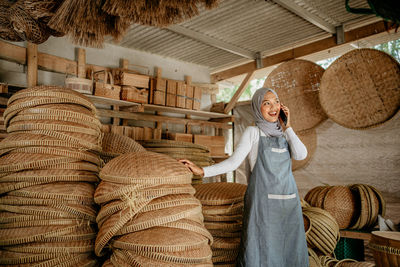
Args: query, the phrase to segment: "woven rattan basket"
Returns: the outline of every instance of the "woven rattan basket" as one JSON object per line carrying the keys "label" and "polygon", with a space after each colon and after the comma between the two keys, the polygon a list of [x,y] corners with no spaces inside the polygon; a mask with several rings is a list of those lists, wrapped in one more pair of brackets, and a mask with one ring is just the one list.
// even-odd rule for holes
{"label": "woven rattan basket", "polygon": [[209,183],[205,184],[195,185],[196,192],[195,196],[200,200],[203,205],[224,205],[241,202],[243,201],[245,192],[246,192],[247,186],[242,184],[236,183],[231,183],[221,182],[219,183]]}
{"label": "woven rattan basket", "polygon": [[379,125],[393,117],[398,111],[400,104],[400,66],[398,62],[386,53],[372,49],[356,49],[345,54],[331,64],[324,74],[321,81],[320,99],[321,105],[329,117],[337,123],[345,127],[355,129],[363,129]]}
{"label": "woven rattan basket", "polygon": [[320,105],[318,96],[321,79],[325,69],[313,62],[304,60],[296,59],[281,64],[269,74],[264,84],[264,87],[272,88],[276,91],[282,103],[295,111],[291,113],[291,125],[295,131],[300,131],[310,129],[316,126],[327,118]]}
{"label": "woven rattan basket", "polygon": [[155,185],[160,184],[190,184],[191,182],[192,174],[185,166],[174,159],[162,154],[146,151],[141,152],[133,152],[122,155],[112,160],[101,170],[100,174],[101,180],[118,183],[131,184],[151,184]]}
{"label": "woven rattan basket", "polygon": [[344,186],[336,186],[329,188],[324,198],[323,202],[323,206],[324,210],[328,211],[336,220],[338,224],[340,229],[347,229],[352,221],[354,216],[356,207],[355,198],[351,191],[348,187]]}

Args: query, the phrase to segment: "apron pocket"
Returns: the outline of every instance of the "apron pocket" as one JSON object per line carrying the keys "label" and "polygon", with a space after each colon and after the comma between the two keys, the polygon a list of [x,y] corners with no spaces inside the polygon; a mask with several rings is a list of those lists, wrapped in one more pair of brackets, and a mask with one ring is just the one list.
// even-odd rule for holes
{"label": "apron pocket", "polygon": [[298,223],[298,219],[297,214],[298,203],[297,194],[296,193],[292,194],[287,194],[283,195],[273,194],[268,194],[268,213],[267,211],[268,217],[268,221],[272,223],[271,227],[272,226],[279,228],[285,228],[285,226]]}

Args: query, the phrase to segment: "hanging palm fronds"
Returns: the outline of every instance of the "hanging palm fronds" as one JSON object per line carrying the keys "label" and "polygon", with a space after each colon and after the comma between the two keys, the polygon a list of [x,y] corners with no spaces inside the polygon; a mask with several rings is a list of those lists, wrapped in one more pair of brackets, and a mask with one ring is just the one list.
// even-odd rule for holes
{"label": "hanging palm fronds", "polygon": [[155,1],[157,0],[138,0],[134,1],[126,0],[106,0],[103,6],[103,10],[110,14],[123,17],[129,19],[132,23],[136,23],[145,25],[158,26],[162,27],[181,22],[194,16],[199,14],[199,5],[203,4],[208,10],[217,6],[218,0],[196,0],[192,1],[188,0],[181,1],[173,0]]}

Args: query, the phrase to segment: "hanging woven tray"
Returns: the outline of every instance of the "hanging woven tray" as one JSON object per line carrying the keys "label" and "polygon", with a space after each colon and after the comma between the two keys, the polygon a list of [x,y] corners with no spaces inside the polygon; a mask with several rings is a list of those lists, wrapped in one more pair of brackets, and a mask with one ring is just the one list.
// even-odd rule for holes
{"label": "hanging woven tray", "polygon": [[194,232],[175,228],[161,227],[155,227],[150,229],[124,235],[112,241],[112,247],[126,250],[130,250],[138,253],[142,251],[145,252],[173,252],[197,249],[203,247],[208,244],[209,239]]}
{"label": "hanging woven tray", "polygon": [[389,55],[383,52],[372,49],[356,49],[345,54],[331,64],[324,74],[321,81],[320,98],[321,105],[329,117],[337,123],[345,127],[353,129],[364,129],[376,126],[381,124],[393,117],[398,111],[400,104],[400,66],[398,62]]}
{"label": "hanging woven tray", "polygon": [[282,63],[269,74],[264,84],[264,87],[272,88],[276,91],[279,97],[280,101],[291,109],[291,125],[295,131],[300,131],[310,129],[316,126],[327,118],[320,105],[318,96],[322,77],[324,69],[314,62],[298,59],[293,60]]}
{"label": "hanging woven tray", "polygon": [[313,129],[301,131],[296,132],[296,133],[302,142],[306,147],[307,151],[307,157],[303,160],[296,160],[292,159],[292,171],[294,171],[305,167],[308,163],[315,153],[317,146],[317,136],[315,128]]}
{"label": "hanging woven tray", "polygon": [[136,184],[134,183],[143,184],[190,184],[191,182],[192,174],[185,166],[174,159],[165,155],[158,153],[145,151],[141,152],[135,152],[124,154],[112,160],[103,167],[100,173],[100,178],[103,180],[117,183],[128,184]]}
{"label": "hanging woven tray", "polygon": [[245,192],[246,192],[247,186],[242,184],[236,183],[231,183],[221,182],[219,183],[210,183],[198,185],[194,186],[196,190],[195,196],[200,200],[203,205],[223,205],[235,203],[243,201]]}

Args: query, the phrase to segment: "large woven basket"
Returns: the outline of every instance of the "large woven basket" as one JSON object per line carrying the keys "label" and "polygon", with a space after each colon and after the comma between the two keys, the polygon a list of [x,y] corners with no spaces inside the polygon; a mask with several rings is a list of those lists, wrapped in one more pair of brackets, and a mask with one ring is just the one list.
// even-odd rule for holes
{"label": "large woven basket", "polygon": [[304,60],[296,59],[281,64],[269,74],[263,86],[274,89],[277,93],[281,102],[292,110],[291,115],[291,123],[294,130],[299,131],[310,129],[316,126],[327,118],[320,105],[318,96],[322,76],[324,72],[323,68],[315,63]]}
{"label": "large woven basket", "polygon": [[400,66],[398,62],[386,53],[372,49],[356,49],[345,54],[331,64],[324,74],[321,81],[320,100],[322,106],[328,116],[337,123],[345,127],[355,129],[364,129],[376,126],[381,124],[393,117],[398,111],[400,104]]}

